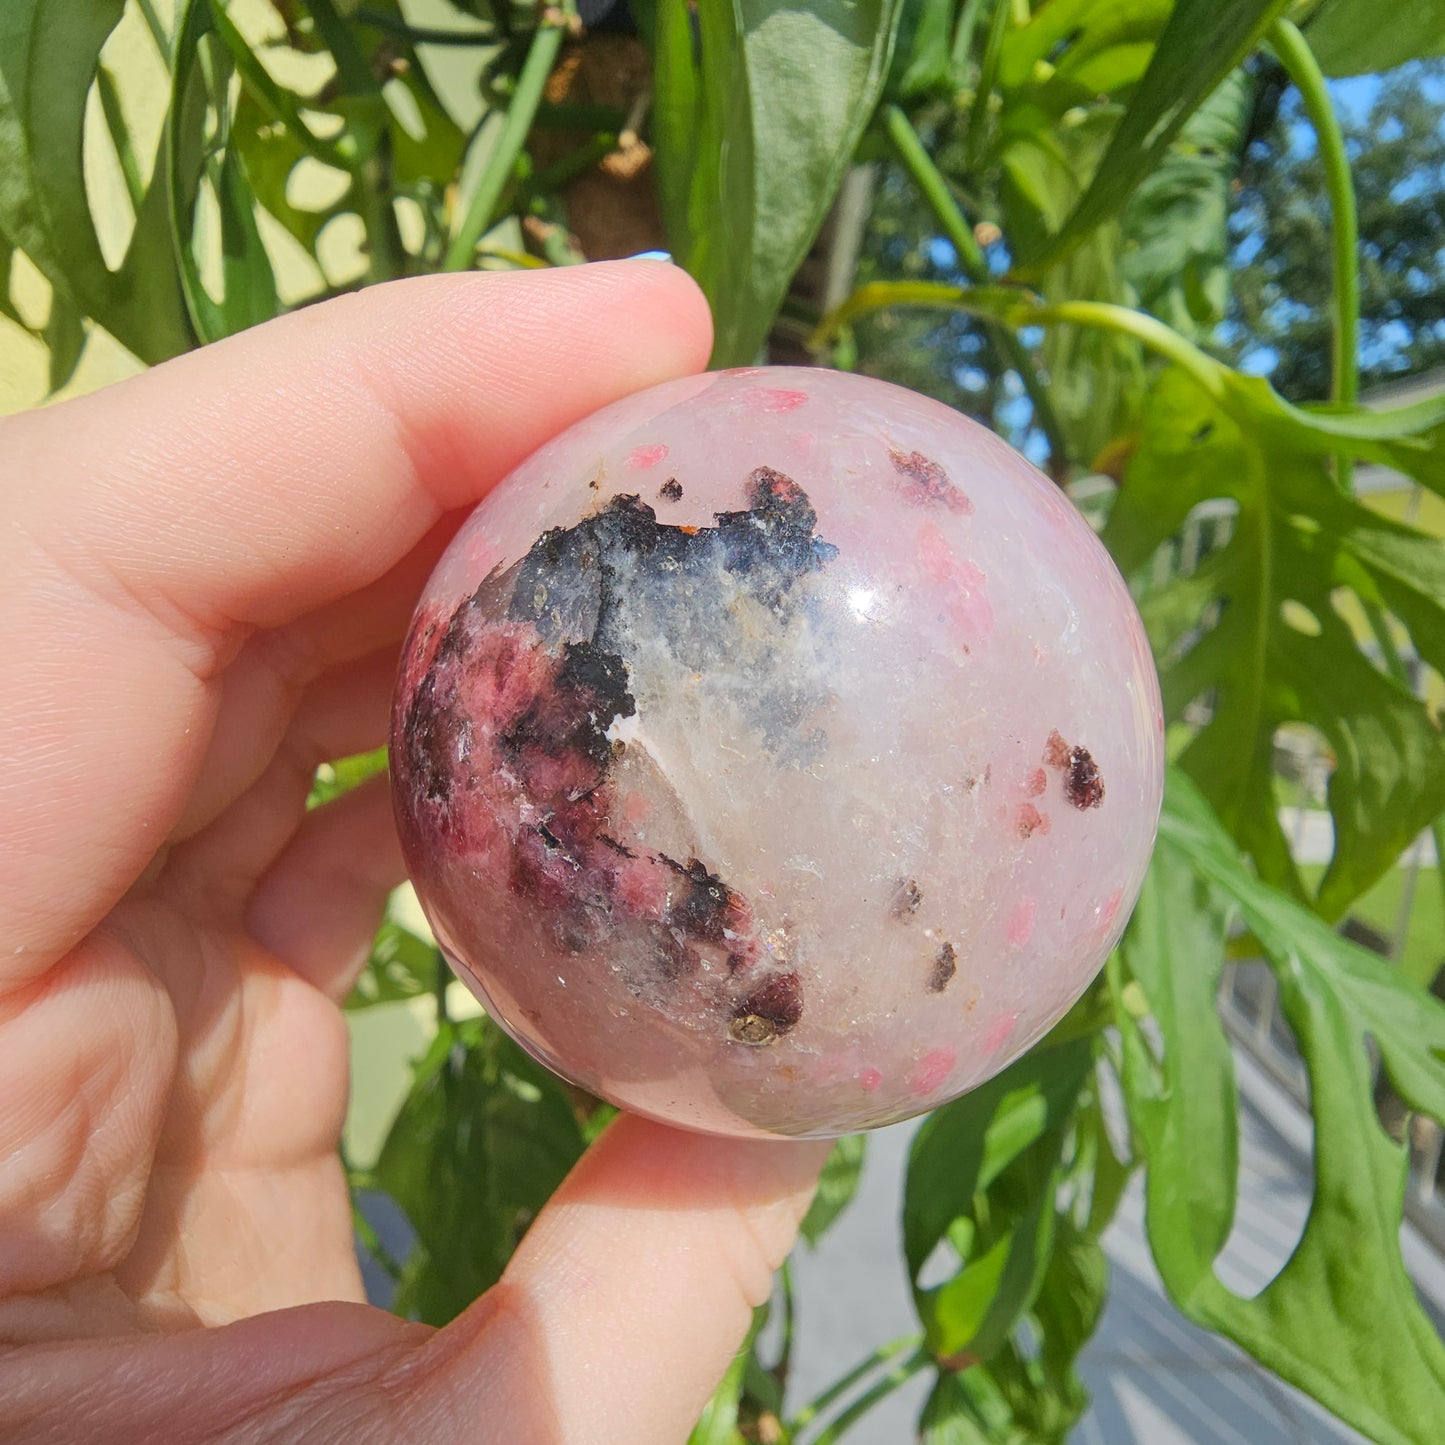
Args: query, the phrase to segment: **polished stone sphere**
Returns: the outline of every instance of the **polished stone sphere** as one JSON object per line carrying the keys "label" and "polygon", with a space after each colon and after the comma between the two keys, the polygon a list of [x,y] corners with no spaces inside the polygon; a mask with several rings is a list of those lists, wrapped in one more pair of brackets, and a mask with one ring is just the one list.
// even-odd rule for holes
{"label": "polished stone sphere", "polygon": [[1162,795],[1163,729],[1157,681],[1139,616],[1108,555],[1063,493],[991,433],[938,403],[879,381],[822,370],[765,368],[688,377],[628,398],[575,425],[520,465],[465,522],[428,584],[404,647],[390,756],[400,833],[418,895],[450,964],[502,1026],[551,1069],[630,1111],[724,1135],[826,1136],[886,1124],[933,1107],[992,1076],[1041,1037],[1083,991],[1122,932],[1148,863]]}

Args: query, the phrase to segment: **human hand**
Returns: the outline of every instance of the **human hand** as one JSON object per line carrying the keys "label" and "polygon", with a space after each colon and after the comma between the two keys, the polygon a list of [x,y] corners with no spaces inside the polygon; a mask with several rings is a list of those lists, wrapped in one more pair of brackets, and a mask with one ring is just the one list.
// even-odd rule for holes
{"label": "human hand", "polygon": [[702,299],[670,266],[627,262],[524,275],[433,278],[391,285],[295,314],[84,400],[0,422],[5,527],[0,532],[0,899],[8,929],[0,953],[0,1439],[488,1440],[649,1444],[683,1439],[740,1340],[807,1203],[822,1147],[703,1139],[624,1116],[592,1149],[529,1231],[503,1280],[451,1326],[436,1332],[363,1305],[337,1143],[346,1103],[346,1033],[340,1009],[401,866],[383,778],[307,815],[303,806],[315,764],[383,740],[397,648],[414,598],[459,517],[523,456],[577,418],[626,393],[704,365],[710,332]]}

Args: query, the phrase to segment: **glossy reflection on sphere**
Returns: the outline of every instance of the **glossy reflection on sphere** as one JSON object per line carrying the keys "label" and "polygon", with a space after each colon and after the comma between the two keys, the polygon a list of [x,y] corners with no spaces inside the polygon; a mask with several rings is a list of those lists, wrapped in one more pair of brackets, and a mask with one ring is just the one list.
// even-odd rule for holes
{"label": "glossy reflection on sphere", "polygon": [[1063,494],[998,439],[939,404],[883,383],[844,374],[779,367],[688,378],[636,395],[581,422],[521,465],[466,522],[428,584],[404,651],[393,723],[392,767],[399,826],[414,884],[450,962],[498,1021],[551,1068],[622,1106],[676,1124],[728,1134],[829,1135],[888,1123],[934,1106],[995,1074],[1041,1036],[1085,988],[1125,925],[1152,847],[1162,787],[1162,723],[1156,678],[1136,610],[1106,553]]}

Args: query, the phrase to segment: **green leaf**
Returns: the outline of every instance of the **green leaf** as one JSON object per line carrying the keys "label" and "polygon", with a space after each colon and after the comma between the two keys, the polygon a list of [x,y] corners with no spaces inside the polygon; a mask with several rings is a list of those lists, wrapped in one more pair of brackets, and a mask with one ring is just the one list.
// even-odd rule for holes
{"label": "green leaf", "polygon": [[395,920],[388,918],[380,927],[373,941],[370,956],[345,1004],[347,1011],[355,1011],[429,994],[436,988],[438,970],[443,967],[439,950],[434,943],[417,935]]}
{"label": "green leaf", "polygon": [[920,1438],[932,1445],[1063,1445],[1089,1406],[1089,1396],[1076,1370],[1078,1356],[1096,1329],[1107,1293],[1108,1263],[1097,1240],[1061,1217],[1048,1265],[1028,1319],[1029,1345],[1011,1339],[988,1361],[941,1372],[920,1419]]}
{"label": "green leaf", "polygon": [[824,0],[802,7],[779,0],[735,0],[730,4],[662,7],[658,15],[655,73],[660,201],[673,252],[702,286],[712,306],[716,331],[714,365],[746,364],[755,361],[786,289],[816,235],[883,86],[890,50],[897,0]]}
{"label": "green leaf", "polygon": [[1220,497],[1238,506],[1231,539],[1194,575],[1165,585],[1141,599],[1160,661],[1167,714],[1178,718],[1195,699],[1210,697],[1211,711],[1180,760],[1266,879],[1304,897],[1304,887],[1279,823],[1273,764],[1274,735],[1284,724],[1306,724],[1322,733],[1335,757],[1328,795],[1335,831],[1334,853],[1315,903],[1332,919],[1385,873],[1404,849],[1445,807],[1445,744],[1425,705],[1366,658],[1360,642],[1366,605],[1385,605],[1403,621],[1422,656],[1445,660],[1445,543],[1379,517],[1337,491],[1304,421],[1274,424],[1273,395],[1250,379],[1225,374],[1222,402],[1211,400],[1192,379],[1171,370],[1156,385],[1142,441],[1103,536],[1126,574],[1138,573],[1197,505]]}
{"label": "green leaf", "polygon": [[687,1445],[748,1445],[738,1427],[739,1407],[758,1326],[767,1313],[765,1308],[755,1312],[753,1326],[713,1394],[688,1439]]}
{"label": "green leaf", "polygon": [[919,1418],[918,1437],[920,1445],[990,1445],[997,1437],[987,1432],[974,1416],[971,1396],[954,1371],[940,1370]]}
{"label": "green leaf", "polygon": [[[920,1130],[911,1149],[904,1204],[904,1249],[914,1284],[915,1300],[932,1352],[945,1358],[965,1354],[987,1359],[999,1349],[1035,1299],[1049,1261],[1066,1131],[1093,1060],[1094,1039],[1088,1037],[1033,1051],[992,1080],[934,1113]],[[959,1254],[961,1265],[947,1282],[926,1289],[917,1282],[933,1250],[946,1239]]]}
{"label": "green leaf", "polygon": [[1147,68],[1156,41],[1170,14],[1171,0],[1051,0],[1047,5],[1036,7],[1027,24],[1010,30],[1004,41],[1000,59],[999,82],[1007,103],[1012,93],[1031,91],[1033,100],[1057,119],[1070,107],[1120,92],[1136,84]]}
{"label": "green leaf", "polygon": [[1326,75],[1339,77],[1389,70],[1412,59],[1445,54],[1445,0],[1394,0],[1386,19],[1370,0],[1322,0],[1306,27],[1310,46]]}
{"label": "green leaf", "polygon": [[415,1066],[413,1086],[391,1127],[369,1182],[391,1194],[411,1222],[418,1240],[406,1265],[395,1308],[437,1326],[453,1318],[497,1280],[525,1230],[585,1148],[582,1133],[563,1087],[484,1017],[456,1023],[445,1020],[427,1053]]}
{"label": "green leaf", "polygon": [[1031,272],[1054,260],[1104,221],[1119,214],[1136,186],[1155,169],[1183,125],[1204,100],[1251,51],[1277,15],[1286,10],[1289,0],[1177,0],[1156,46],[1150,64],[1133,95],[1105,155],[1077,207],[1047,246],[1023,257],[1024,266]]}
{"label": "green leaf", "polygon": [[843,1137],[834,1144],[823,1169],[814,1198],[799,1228],[799,1233],[811,1245],[816,1245],[852,1200],[860,1181],[865,1153],[866,1137],[860,1134]]}
{"label": "green leaf", "polygon": [[[1249,873],[1203,797],[1177,769],[1170,776],[1155,860],[1112,978],[1125,1049],[1123,1078],[1129,1113],[1147,1168],[1146,1220],[1151,1247],[1170,1298],[1195,1322],[1230,1337],[1266,1366],[1378,1441],[1424,1445],[1439,1438],[1439,1402],[1445,1393],[1445,1348],[1420,1305],[1401,1258],[1399,1236],[1408,1158],[1377,1121],[1370,1056],[1372,1040],[1392,1084],[1410,1106],[1438,1118],[1445,1113],[1445,1009],[1379,958],[1344,940],[1315,916]],[[1315,1126],[1313,1198],[1302,1238],[1278,1275],[1250,1300],[1226,1290],[1213,1270],[1232,1223],[1237,1186],[1237,1101],[1230,1049],[1213,1006],[1227,910],[1234,907],[1259,942],[1279,982],[1281,1003],[1309,1072]],[[1130,981],[1142,990],[1154,1012],[1157,1034],[1147,1035],[1121,997]]]}
{"label": "green leaf", "polygon": [[953,84],[951,46],[954,21],[954,0],[900,0],[898,7],[897,35],[885,92],[890,99],[907,100],[936,92],[942,96],[950,96]]}
{"label": "green leaf", "polygon": [[[167,179],[174,247],[180,263],[182,286],[193,327],[205,342],[216,340],[275,316],[280,309],[273,270],[256,223],[253,200],[241,160],[230,150],[230,87],[234,59],[216,32],[214,15],[208,0],[186,0],[178,16],[171,104],[167,127]],[[204,284],[197,255],[196,216],[203,178],[209,178],[220,216],[221,296],[213,297]]]}
{"label": "green leaf", "polygon": [[49,350],[48,389],[51,395],[57,392],[71,379],[82,355],[88,335],[84,320],[74,311],[63,293],[53,292],[49,315],[43,331],[43,338]]}
{"label": "green leaf", "polygon": [[1226,233],[1231,184],[1253,98],[1254,83],[1242,69],[1233,72],[1187,121],[1156,168],[1141,183],[1128,201],[1122,220],[1124,238],[1123,269],[1143,308],[1187,336],[1207,333],[1222,317],[1227,300]]}
{"label": "green leaf", "polygon": [[11,294],[12,271],[15,248],[6,238],[4,234],[0,232],[0,314],[18,326],[29,329],[15,308]]}
{"label": "green leaf", "polygon": [[122,15],[125,0],[8,0],[0,9],[0,214],[0,229],[11,246],[22,248],[76,316],[93,318],[145,362],[159,362],[192,344],[170,250],[158,225],[164,214],[151,202],[163,200],[162,172],[157,168],[119,270],[111,272],[104,261],[86,196],[83,159],[85,109],[101,50]]}
{"label": "green leaf", "polygon": [[368,781],[386,772],[388,760],[388,749],[383,745],[369,751],[352,755],[321,764],[317,769],[307,801],[308,809],[330,802]]}

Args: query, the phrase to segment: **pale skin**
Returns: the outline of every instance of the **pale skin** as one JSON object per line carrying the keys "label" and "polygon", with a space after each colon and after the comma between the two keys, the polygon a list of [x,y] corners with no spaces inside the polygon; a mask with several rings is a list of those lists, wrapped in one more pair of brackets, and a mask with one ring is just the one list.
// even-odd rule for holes
{"label": "pale skin", "polygon": [[348,1094],[344,1000],[400,866],[384,779],[307,816],[303,804],[315,764],[383,741],[396,651],[425,574],[459,520],[516,462],[561,428],[614,398],[705,365],[711,332],[704,302],[684,276],[664,263],[631,262],[515,276],[426,277],[298,313],[93,396],[0,424],[0,1071],[0,1439],[480,1441],[655,1444],[683,1441],[763,1299],[810,1196],[824,1146],[706,1139],[623,1117],[592,1150],[530,1229],[503,1280],[451,1326],[435,1332],[364,1304],[337,1146]]}

